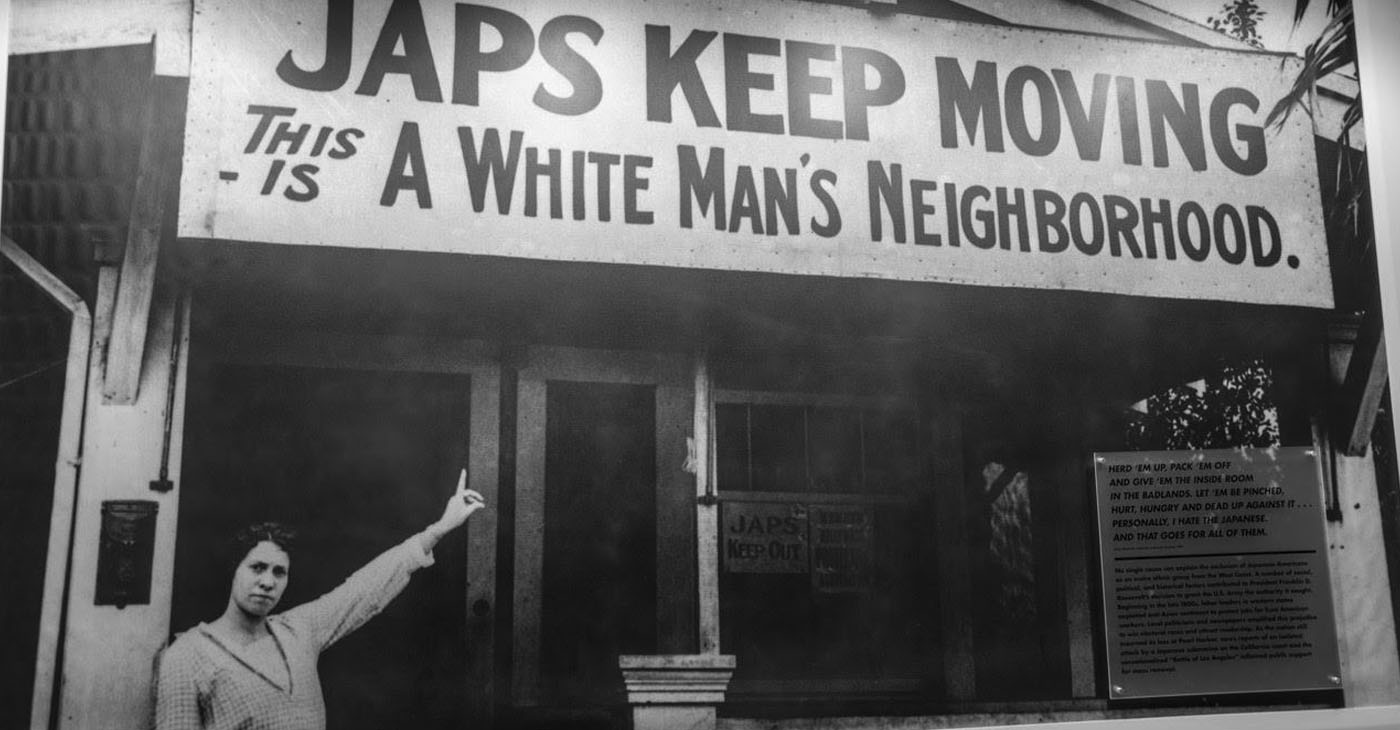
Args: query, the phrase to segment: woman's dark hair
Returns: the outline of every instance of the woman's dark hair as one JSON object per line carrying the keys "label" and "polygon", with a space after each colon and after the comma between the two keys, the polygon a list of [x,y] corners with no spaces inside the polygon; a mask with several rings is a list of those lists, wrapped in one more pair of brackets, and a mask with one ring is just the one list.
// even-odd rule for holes
{"label": "woman's dark hair", "polygon": [[277,522],[262,522],[249,525],[241,529],[234,535],[229,552],[229,568],[234,571],[249,552],[261,542],[271,542],[283,550],[291,558],[297,536],[295,530]]}

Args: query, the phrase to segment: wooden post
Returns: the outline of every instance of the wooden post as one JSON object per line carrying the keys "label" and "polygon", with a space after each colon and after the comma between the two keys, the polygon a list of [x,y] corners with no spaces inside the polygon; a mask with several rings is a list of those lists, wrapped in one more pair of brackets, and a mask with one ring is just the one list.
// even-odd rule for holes
{"label": "wooden post", "polygon": [[514,629],[514,654],[512,684],[513,702],[524,707],[537,705],[540,700],[540,672],[542,607],[541,602],[544,550],[543,537],[545,510],[546,383],[542,376],[522,367],[517,392],[517,446],[515,504]]}
{"label": "wooden post", "polygon": [[1067,630],[1071,696],[1075,698],[1094,698],[1097,692],[1094,641],[1095,628],[1091,604],[1093,595],[1090,584],[1093,562],[1090,541],[1092,527],[1086,518],[1088,508],[1083,464],[1077,459],[1066,459],[1055,474],[1059,516],[1057,533],[1058,559]]}
{"label": "wooden post", "polygon": [[697,581],[699,604],[699,650],[701,654],[720,654],[718,519],[719,506],[713,491],[712,481],[714,465],[711,443],[712,424],[711,387],[707,357],[703,352],[696,355],[694,369],[695,401],[693,426],[696,476]]}
{"label": "wooden post", "polygon": [[1344,379],[1337,397],[1338,411],[1335,415],[1338,438],[1347,456],[1358,456],[1366,454],[1377,413],[1384,395],[1387,379],[1387,359],[1380,311],[1373,307],[1365,312],[1353,346]]}
{"label": "wooden post", "polygon": [[152,78],[147,96],[143,125],[144,131],[128,228],[113,316],[114,324],[108,348],[103,393],[105,402],[118,405],[131,405],[137,398],[144,350],[155,284],[160,238],[167,200],[176,188],[178,177],[184,89],[185,80],[157,76]]}
{"label": "wooden post", "polygon": [[[167,411],[172,424],[167,466],[171,475],[181,474],[189,307],[177,308],[174,287],[155,291],[149,351],[142,374],[142,394],[131,405],[89,404],[85,420],[83,464],[78,491],[60,686],[59,716],[55,719],[58,728],[141,727],[150,713],[152,659],[168,639],[174,580],[174,547],[182,486],[177,476],[174,490],[162,493],[149,489],[150,479],[160,471]],[[150,500],[158,503],[149,602],[121,607],[96,604],[95,593],[102,508],[106,500]],[[101,374],[100,354],[112,324],[116,271],[105,266],[100,274],[95,313],[96,341],[90,374],[90,391],[97,389]],[[180,338],[180,360],[171,366],[172,338]],[[169,388],[169,378],[176,378],[175,388]]]}
{"label": "wooden post", "polygon": [[[468,648],[468,676],[471,686],[463,689],[472,699],[474,721],[489,725],[493,718],[496,691],[494,679],[496,638],[495,634],[496,614],[498,609],[496,559],[498,524],[498,510],[485,510],[467,529],[469,548],[467,564],[466,626],[470,644]],[[483,495],[490,506],[499,503],[499,461],[497,457],[500,408],[500,375],[496,372],[471,374],[469,466],[471,470],[469,484]]]}
{"label": "wooden post", "polygon": [[687,468],[687,438],[690,432],[692,403],[690,389],[685,387],[683,375],[680,383],[672,381],[659,384],[656,391],[656,512],[657,650],[663,654],[682,654],[696,651],[695,628],[697,624],[696,578],[694,500]]}
{"label": "wooden post", "polygon": [[974,646],[972,591],[969,563],[964,474],[962,454],[961,415],[951,408],[936,408],[929,443],[934,458],[933,481],[937,525],[936,534],[940,581],[940,617],[945,645],[943,650],[946,697],[952,701],[970,701],[976,698],[976,668]]}

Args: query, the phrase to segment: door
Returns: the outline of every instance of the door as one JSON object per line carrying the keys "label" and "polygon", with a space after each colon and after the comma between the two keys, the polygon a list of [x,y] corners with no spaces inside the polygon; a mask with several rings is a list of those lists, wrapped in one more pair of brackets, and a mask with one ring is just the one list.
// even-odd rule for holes
{"label": "door", "polygon": [[553,381],[547,383],[545,510],[541,629],[541,678],[545,703],[567,707],[616,706],[624,703],[616,677],[618,655],[651,653],[656,650],[656,551],[654,386]]}
{"label": "door", "polygon": [[[462,467],[469,470],[471,484],[494,504],[499,380],[486,362],[415,360],[412,347],[393,348],[404,356],[391,363],[365,362],[353,353],[386,351],[381,344],[362,348],[350,341],[332,347],[309,336],[279,347],[240,348],[236,334],[191,352],[203,356],[191,372],[188,393],[171,627],[177,633],[223,612],[231,575],[226,546],[234,530],[265,519],[287,522],[300,532],[282,610],[322,595],[379,553],[403,541],[437,519]],[[493,704],[494,510],[487,509],[435,548],[435,564],[417,572],[403,593],[380,614],[322,654],[320,669],[329,727],[348,728],[487,726]],[[453,347],[427,348],[441,355]]]}
{"label": "door", "polygon": [[515,492],[511,700],[520,726],[605,727],[626,715],[626,703],[617,656],[694,651],[695,577],[694,481],[684,468],[694,401],[685,360],[657,354],[554,348],[531,348],[518,378],[518,435]]}

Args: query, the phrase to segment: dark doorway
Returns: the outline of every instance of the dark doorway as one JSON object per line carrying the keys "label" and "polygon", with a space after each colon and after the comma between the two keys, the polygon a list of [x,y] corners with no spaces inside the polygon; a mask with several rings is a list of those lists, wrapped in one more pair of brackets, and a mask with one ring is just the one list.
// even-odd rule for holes
{"label": "dark doorway", "polygon": [[542,686],[546,703],[563,708],[618,707],[626,704],[617,659],[619,654],[655,652],[656,638],[655,392],[654,387],[550,381],[546,404],[546,472],[541,657]]}
{"label": "dark doorway", "polygon": [[[24,342],[11,343],[7,323],[13,318],[0,315],[0,344],[0,472],[0,576],[7,598],[0,602],[0,645],[7,649],[0,653],[0,727],[26,727],[30,722],[55,483],[62,401],[65,387],[63,353],[26,353]],[[41,356],[57,366],[34,366]],[[57,333],[66,337],[66,327]]]}
{"label": "dark doorway", "polygon": [[[177,632],[218,616],[226,605],[231,571],[224,559],[229,536],[241,525],[270,518],[293,525],[300,532],[283,609],[320,596],[379,553],[409,537],[438,517],[467,458],[470,380],[461,375],[217,365],[193,370],[188,393],[172,624]],[[455,534],[442,541],[435,550],[436,564],[418,572],[402,595],[369,623],[326,651],[319,665],[330,727],[368,730],[389,727],[442,728],[464,726],[471,688],[467,681],[465,535]]]}

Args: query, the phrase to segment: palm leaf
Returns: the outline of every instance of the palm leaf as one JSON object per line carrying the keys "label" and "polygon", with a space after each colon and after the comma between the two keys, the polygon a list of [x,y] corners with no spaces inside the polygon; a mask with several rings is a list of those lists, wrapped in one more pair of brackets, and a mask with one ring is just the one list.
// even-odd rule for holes
{"label": "palm leaf", "polygon": [[[1295,28],[1299,25],[1311,3],[1309,0],[1295,0],[1294,9],[1294,19],[1293,21]],[[1329,0],[1327,12],[1329,16],[1336,17],[1344,6],[1350,5],[1346,0]]]}
{"label": "palm leaf", "polygon": [[[1351,6],[1345,3],[1331,18],[1319,37],[1307,46],[1302,57],[1303,65],[1296,76],[1290,90],[1273,106],[1266,119],[1266,124],[1282,125],[1296,107],[1311,115],[1310,99],[1318,81],[1354,62],[1355,55],[1354,27]],[[1306,6],[1308,0],[1297,0],[1300,6]],[[1359,97],[1352,104],[1359,105]],[[1346,125],[1348,132],[1351,125]]]}

